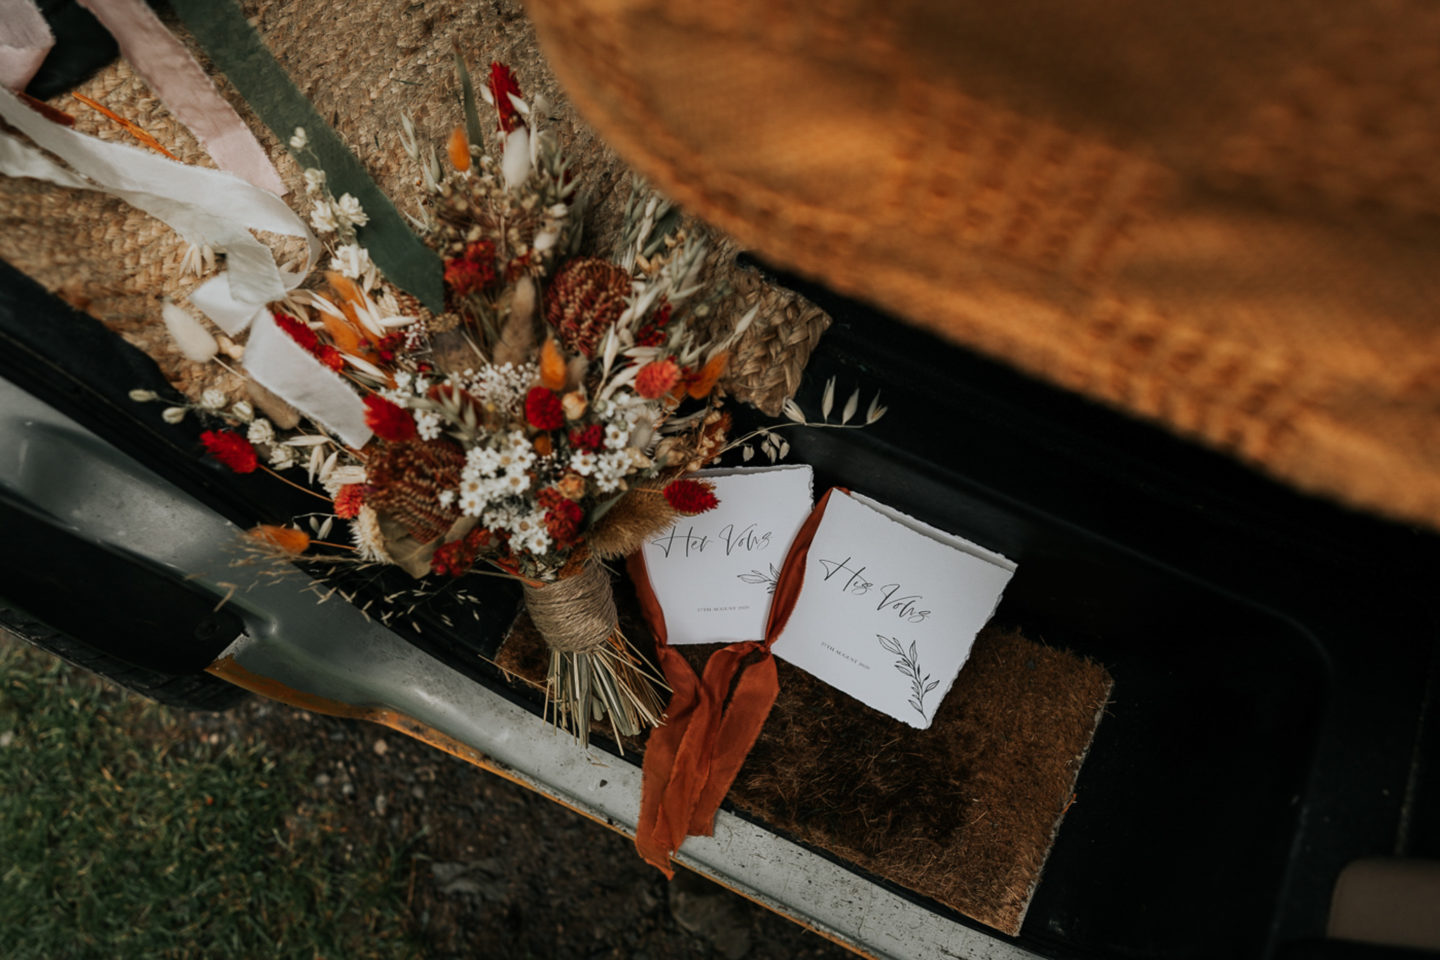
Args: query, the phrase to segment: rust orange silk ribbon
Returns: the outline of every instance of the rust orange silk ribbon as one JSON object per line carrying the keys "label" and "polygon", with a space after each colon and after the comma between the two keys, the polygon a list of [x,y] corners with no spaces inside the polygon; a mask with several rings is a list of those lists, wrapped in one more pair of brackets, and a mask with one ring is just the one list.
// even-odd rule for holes
{"label": "rust orange silk ribbon", "polygon": [[671,858],[688,835],[711,836],[715,813],[753,746],[779,692],[776,666],[769,647],[785,626],[803,583],[806,555],[831,491],[827,491],[800,529],[786,557],[775,589],[763,642],[745,641],[732,644],[714,652],[699,678],[686,660],[668,644],[664,617],[649,580],[642,552],[633,553],[627,562],[642,609],[655,635],[659,664],[673,692],[663,725],[651,733],[644,756],[641,807],[635,845],[644,859],[672,877]]}

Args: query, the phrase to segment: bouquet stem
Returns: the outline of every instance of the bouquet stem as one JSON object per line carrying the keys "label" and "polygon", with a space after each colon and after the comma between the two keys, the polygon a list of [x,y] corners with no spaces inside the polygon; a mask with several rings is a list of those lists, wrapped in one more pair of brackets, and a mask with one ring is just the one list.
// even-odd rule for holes
{"label": "bouquet stem", "polygon": [[526,602],[532,619],[551,651],[547,683],[546,717],[573,734],[586,746],[591,722],[608,719],[616,738],[638,735],[645,728],[660,725],[663,706],[655,685],[664,686],[663,680],[648,665],[620,631],[609,577],[599,563],[585,562],[578,573],[553,583],[525,587]]}

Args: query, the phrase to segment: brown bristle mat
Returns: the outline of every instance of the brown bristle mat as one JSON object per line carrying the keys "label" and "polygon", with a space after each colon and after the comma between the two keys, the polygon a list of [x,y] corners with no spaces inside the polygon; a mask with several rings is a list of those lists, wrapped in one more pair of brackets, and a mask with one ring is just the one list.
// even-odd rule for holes
{"label": "brown bristle mat", "polygon": [[[1067,651],[1027,640],[1018,630],[988,628],[981,633],[966,664],[927,731],[916,730],[874,710],[783,661],[779,661],[780,694],[756,744],[727,797],[734,806],[803,843],[822,848],[859,867],[1011,935],[1017,935],[1064,813],[1072,800],[1075,781],[1111,692],[1112,680],[1103,667]],[[522,619],[499,653],[503,668],[531,680],[544,678],[544,647]],[[678,647],[698,673],[717,645]],[[616,597],[632,637],[646,635],[627,613],[623,587]]]}

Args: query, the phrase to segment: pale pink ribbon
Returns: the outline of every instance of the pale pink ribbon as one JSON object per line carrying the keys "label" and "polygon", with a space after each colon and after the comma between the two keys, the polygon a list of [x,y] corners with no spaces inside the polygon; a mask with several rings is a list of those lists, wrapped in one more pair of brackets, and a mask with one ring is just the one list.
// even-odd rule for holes
{"label": "pale pink ribbon", "polygon": [[[224,100],[206,73],[142,0],[80,0],[114,36],[125,59],[178,120],[194,134],[218,167],[280,197],[287,191],[268,155],[233,108]],[[30,81],[54,40],[33,0],[0,0],[0,83],[18,92]]]}
{"label": "pale pink ribbon", "polygon": [[54,38],[47,23],[32,0],[0,0],[0,85],[19,93],[26,87],[54,44]]}
{"label": "pale pink ribbon", "polygon": [[78,0],[82,5],[91,10],[117,41],[123,56],[177,119],[190,129],[218,166],[280,197],[287,192],[269,157],[232,107],[225,101],[201,67],[142,0]]}

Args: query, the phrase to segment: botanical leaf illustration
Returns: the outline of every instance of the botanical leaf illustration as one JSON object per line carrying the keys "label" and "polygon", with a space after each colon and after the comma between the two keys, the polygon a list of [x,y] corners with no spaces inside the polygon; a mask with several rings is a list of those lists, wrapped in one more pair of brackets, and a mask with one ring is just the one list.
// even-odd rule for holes
{"label": "botanical leaf illustration", "polygon": [[745,583],[757,585],[766,584],[768,594],[773,594],[778,584],[779,572],[774,565],[770,563],[768,575],[758,570],[753,570],[748,573],[738,574],[737,578]]}
{"label": "botanical leaf illustration", "polygon": [[924,697],[938,685],[938,680],[932,680],[929,673],[922,673],[918,663],[917,645],[915,641],[911,642],[907,651],[899,639],[876,634],[877,639],[882,648],[900,658],[893,667],[911,681],[912,697],[907,702],[925,718]]}

